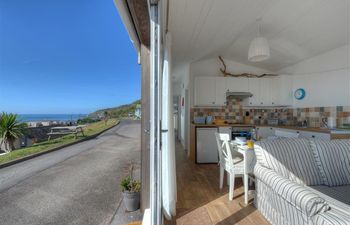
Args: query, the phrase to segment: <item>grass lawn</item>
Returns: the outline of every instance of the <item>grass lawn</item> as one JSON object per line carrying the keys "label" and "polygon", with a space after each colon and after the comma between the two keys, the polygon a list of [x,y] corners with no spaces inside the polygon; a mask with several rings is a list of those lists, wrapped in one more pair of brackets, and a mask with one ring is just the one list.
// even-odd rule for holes
{"label": "grass lawn", "polygon": [[77,138],[75,139],[74,135],[66,135],[62,137],[39,143],[32,145],[34,146],[19,149],[9,153],[0,156],[0,164],[2,164],[21,158],[37,153],[46,151],[62,146],[73,143],[96,134],[113,126],[118,122],[117,119],[109,119],[106,126],[103,120],[102,121],[90,124],[83,128],[85,137],[83,137],[79,134]]}

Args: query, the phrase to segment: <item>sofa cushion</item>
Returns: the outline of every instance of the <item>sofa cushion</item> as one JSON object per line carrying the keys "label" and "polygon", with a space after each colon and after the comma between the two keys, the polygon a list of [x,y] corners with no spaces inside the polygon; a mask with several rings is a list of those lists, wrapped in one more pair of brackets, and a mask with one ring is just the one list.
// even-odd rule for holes
{"label": "sofa cushion", "polygon": [[347,142],[342,140],[330,141],[315,139],[310,141],[312,149],[314,155],[322,177],[325,185],[332,186],[346,185],[350,184],[350,166],[349,161],[350,151],[347,150],[350,149],[350,141],[347,147]]}
{"label": "sofa cushion", "polygon": [[312,185],[319,185],[323,184],[323,181],[314,158],[309,141],[307,139],[295,138],[286,138],[284,139],[268,140],[260,141],[255,144],[255,150],[257,162],[261,165],[267,168],[271,169],[275,171],[282,176],[291,180],[299,184]]}
{"label": "sofa cushion", "polygon": [[313,186],[307,187],[311,190],[316,194],[324,198],[329,205],[331,209],[330,211],[335,213],[336,214],[341,218],[346,220],[348,223],[345,224],[350,224],[350,185],[345,186],[331,187],[323,185],[320,186]]}
{"label": "sofa cushion", "polygon": [[[316,193],[320,195],[324,196],[327,198],[327,202],[332,205],[336,205],[340,206],[341,205],[341,209],[342,208],[346,207],[348,212],[350,212],[350,185],[331,187],[324,185],[320,185],[318,186],[311,186],[309,187],[316,191]],[[340,203],[340,202],[344,204],[338,204]]]}

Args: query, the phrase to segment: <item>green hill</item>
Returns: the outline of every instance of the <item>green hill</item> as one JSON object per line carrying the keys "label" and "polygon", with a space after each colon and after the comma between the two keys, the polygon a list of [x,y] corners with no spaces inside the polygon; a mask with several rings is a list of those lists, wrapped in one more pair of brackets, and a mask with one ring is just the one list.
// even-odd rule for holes
{"label": "green hill", "polygon": [[89,117],[94,118],[103,118],[106,111],[108,113],[109,117],[114,118],[119,118],[128,117],[129,113],[133,115],[135,115],[134,114],[136,107],[141,105],[141,100],[138,100],[130,104],[122,105],[112,108],[101,109],[93,113],[89,114]]}

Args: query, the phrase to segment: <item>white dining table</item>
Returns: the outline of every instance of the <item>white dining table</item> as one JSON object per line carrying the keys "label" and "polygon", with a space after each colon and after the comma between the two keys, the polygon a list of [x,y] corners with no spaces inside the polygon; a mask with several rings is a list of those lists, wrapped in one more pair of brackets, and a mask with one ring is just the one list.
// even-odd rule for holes
{"label": "white dining table", "polygon": [[[244,204],[247,205],[249,200],[248,197],[248,180],[250,175],[253,174],[256,161],[254,150],[255,149],[250,148],[249,149],[247,145],[242,145],[238,144],[234,141],[232,141],[231,140],[232,150],[237,152],[243,155],[244,165],[244,174],[243,178],[244,186]],[[252,177],[251,175],[251,179],[255,179]]]}

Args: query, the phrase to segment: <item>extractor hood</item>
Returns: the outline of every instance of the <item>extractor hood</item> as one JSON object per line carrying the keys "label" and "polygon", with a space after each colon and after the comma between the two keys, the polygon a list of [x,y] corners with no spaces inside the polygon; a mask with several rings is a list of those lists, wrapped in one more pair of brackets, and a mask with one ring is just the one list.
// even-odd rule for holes
{"label": "extractor hood", "polygon": [[253,96],[253,94],[249,92],[226,92],[226,98],[236,98],[243,99],[248,98]]}

